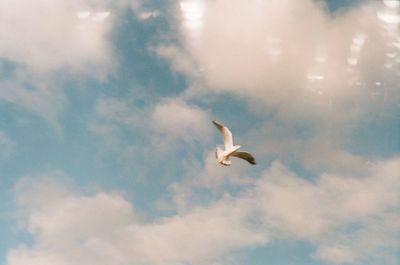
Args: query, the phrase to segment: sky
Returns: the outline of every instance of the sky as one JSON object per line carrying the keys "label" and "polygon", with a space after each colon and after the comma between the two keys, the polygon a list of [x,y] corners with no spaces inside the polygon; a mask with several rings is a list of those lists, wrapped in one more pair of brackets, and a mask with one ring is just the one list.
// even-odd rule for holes
{"label": "sky", "polygon": [[[190,0],[172,1],[150,0],[36,0],[0,0],[0,174],[0,264],[9,265],[259,265],[325,265],[348,264],[354,265],[399,264],[400,256],[400,2],[396,0],[248,0]],[[219,166],[214,157],[215,146],[223,144],[221,136],[212,123],[215,119],[228,126],[233,133],[235,142],[253,154],[258,163],[254,166],[233,157],[231,167]]]}

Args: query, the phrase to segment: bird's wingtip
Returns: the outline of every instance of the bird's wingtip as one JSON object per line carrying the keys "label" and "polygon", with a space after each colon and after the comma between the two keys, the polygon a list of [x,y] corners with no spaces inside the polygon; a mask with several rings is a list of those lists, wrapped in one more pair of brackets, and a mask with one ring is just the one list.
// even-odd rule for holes
{"label": "bird's wingtip", "polygon": [[219,127],[223,126],[220,122],[216,120],[212,120],[212,122],[215,126]]}

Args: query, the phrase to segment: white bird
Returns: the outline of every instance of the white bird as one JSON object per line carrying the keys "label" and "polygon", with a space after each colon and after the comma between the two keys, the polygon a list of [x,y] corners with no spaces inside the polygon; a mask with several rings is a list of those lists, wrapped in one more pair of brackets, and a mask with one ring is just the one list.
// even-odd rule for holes
{"label": "white bird", "polygon": [[233,145],[233,137],[231,131],[226,127],[217,121],[213,121],[214,124],[222,134],[224,143],[225,150],[220,149],[222,148],[217,147],[215,152],[216,158],[218,162],[219,163],[225,166],[230,166],[232,162],[228,159],[232,156],[236,157],[241,158],[249,162],[250,164],[255,165],[256,163],[255,158],[248,152],[242,151],[238,151],[238,149],[242,146],[238,145]]}

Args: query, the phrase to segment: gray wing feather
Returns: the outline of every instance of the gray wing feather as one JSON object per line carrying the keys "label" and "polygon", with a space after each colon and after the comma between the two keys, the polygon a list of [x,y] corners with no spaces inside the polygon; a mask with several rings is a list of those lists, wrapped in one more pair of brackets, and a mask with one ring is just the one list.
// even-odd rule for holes
{"label": "gray wing feather", "polygon": [[250,164],[255,165],[256,163],[255,159],[249,152],[241,151],[236,151],[232,153],[231,156],[235,156],[236,157],[241,158],[249,162]]}

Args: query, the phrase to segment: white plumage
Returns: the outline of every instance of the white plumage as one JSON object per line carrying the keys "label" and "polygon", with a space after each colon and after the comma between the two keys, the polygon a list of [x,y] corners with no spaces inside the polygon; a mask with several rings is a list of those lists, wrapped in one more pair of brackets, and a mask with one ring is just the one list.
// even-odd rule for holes
{"label": "white plumage", "polygon": [[214,120],[213,123],[218,129],[221,133],[223,137],[224,146],[225,150],[220,149],[222,148],[217,147],[215,153],[217,161],[221,164],[227,166],[231,165],[231,162],[229,158],[232,156],[240,158],[245,160],[249,162],[250,164],[255,165],[256,163],[255,158],[248,152],[242,151],[238,151],[238,149],[242,146],[238,145],[233,145],[233,137],[231,131],[225,126],[217,121]]}

